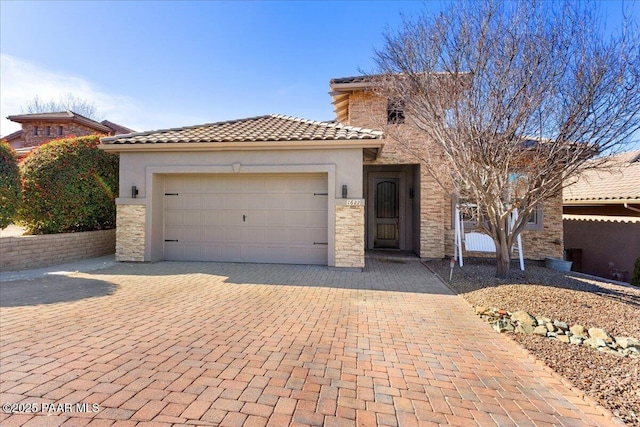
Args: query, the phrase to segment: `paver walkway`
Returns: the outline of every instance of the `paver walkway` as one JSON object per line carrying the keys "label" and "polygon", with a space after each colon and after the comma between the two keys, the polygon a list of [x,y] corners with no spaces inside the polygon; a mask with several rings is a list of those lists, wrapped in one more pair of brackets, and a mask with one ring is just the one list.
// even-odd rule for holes
{"label": "paver walkway", "polygon": [[218,425],[433,426],[437,425],[482,426],[611,425],[597,409],[566,388],[552,375],[523,356],[516,344],[493,332],[488,325],[476,318],[468,305],[442,284],[419,262],[387,262],[369,259],[364,273],[332,271],[324,267],[203,263],[122,264],[99,271],[73,274],[73,286],[81,286],[82,280],[101,281],[117,286],[111,295],[50,304],[0,308],[0,403],[30,403],[37,414],[0,414],[1,426],[24,425]]}

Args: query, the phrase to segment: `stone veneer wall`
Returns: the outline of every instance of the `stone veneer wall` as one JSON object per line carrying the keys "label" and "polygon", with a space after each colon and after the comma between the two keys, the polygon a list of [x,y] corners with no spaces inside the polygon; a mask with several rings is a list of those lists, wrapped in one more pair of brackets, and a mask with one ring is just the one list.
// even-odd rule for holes
{"label": "stone veneer wall", "polygon": [[10,237],[0,238],[0,271],[9,271],[45,267],[88,258],[97,257],[114,253],[116,236],[116,229],[71,233]]}
{"label": "stone veneer wall", "polygon": [[[88,127],[80,124],[67,122],[63,123],[59,123],[48,121],[44,121],[40,122],[35,122],[23,123],[22,127],[23,131],[22,136],[22,142],[21,147],[27,147],[38,146],[51,140],[73,136],[83,136],[97,134],[105,137],[108,133],[99,132],[94,129]],[[51,132],[48,137],[45,132],[47,126],[51,127]],[[38,136],[34,135],[34,127],[38,125]],[[62,135],[58,135],[58,127],[62,125]]]}
{"label": "stone veneer wall", "polygon": [[139,205],[128,204],[124,205],[117,205],[116,254],[116,261],[144,261],[145,250],[146,218],[146,209],[145,205]]}
{"label": "stone veneer wall", "polygon": [[[365,161],[365,164],[421,164],[420,173],[420,256],[424,258],[440,258],[453,255],[454,231],[452,219],[452,203],[450,197],[434,180],[420,160],[420,157],[427,157],[433,154],[434,149],[414,127],[409,124],[387,125],[386,101],[370,92],[361,91],[351,94],[349,102],[349,125],[383,130],[387,136],[380,158],[374,161]],[[543,204],[543,230],[528,230],[523,233],[523,250],[526,259],[543,259],[547,257],[563,258],[563,250],[562,198],[560,194]],[[401,133],[410,143],[406,146],[390,137],[395,133]],[[495,256],[495,254],[475,253],[472,256]]]}
{"label": "stone veneer wall", "polygon": [[[351,95],[349,106],[349,125],[383,130],[388,137],[384,140],[385,145],[379,158],[374,161],[365,161],[365,165],[374,165],[421,164],[420,157],[429,155],[429,144],[425,143],[424,139],[415,128],[407,124],[391,125],[387,124],[386,100],[380,98],[369,92],[356,92]],[[445,256],[444,203],[446,199],[443,191],[423,165],[420,169],[420,254],[421,258],[441,258]],[[408,147],[390,137],[395,132],[400,132],[411,142]]]}
{"label": "stone veneer wall", "polygon": [[335,211],[335,267],[363,268],[365,265],[365,255],[364,250],[365,246],[364,237],[365,236],[364,223],[365,208],[363,204],[359,206],[350,206],[340,205],[336,206]]}

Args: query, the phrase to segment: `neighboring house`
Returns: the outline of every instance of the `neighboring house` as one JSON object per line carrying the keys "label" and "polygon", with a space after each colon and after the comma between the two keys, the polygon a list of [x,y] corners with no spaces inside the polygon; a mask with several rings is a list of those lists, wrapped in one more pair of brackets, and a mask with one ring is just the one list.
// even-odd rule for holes
{"label": "neighboring house", "polygon": [[640,255],[640,150],[636,150],[612,156],[613,169],[601,170],[594,169],[583,174],[576,183],[565,188],[563,195],[563,214],[565,246],[569,257],[574,260],[574,270],[600,276],[629,282],[635,261]]}
{"label": "neighboring house", "polygon": [[35,147],[51,140],[71,136],[82,136],[95,134],[107,136],[130,133],[135,131],[108,121],[98,122],[71,111],[64,112],[38,113],[8,116],[7,119],[22,124],[22,129],[2,138],[8,142],[16,151],[19,157],[23,157]]}
{"label": "neighboring house", "polygon": [[[410,154],[402,144],[385,134],[387,126],[399,126],[411,133],[412,126],[404,121],[404,111],[373,94],[366,78],[333,79],[330,84],[336,115],[336,122],[319,122],[278,115],[273,115],[181,128],[101,138],[101,149],[120,153],[120,196],[117,200],[117,259],[124,261],[193,260],[320,264],[335,267],[364,268],[365,250],[384,249],[411,252],[423,258],[440,258],[453,254],[454,231],[451,196],[437,185],[419,159]],[[562,201],[559,196],[540,208],[523,240],[525,258],[534,259],[562,256]],[[414,140],[416,150],[429,150],[419,135]]]}

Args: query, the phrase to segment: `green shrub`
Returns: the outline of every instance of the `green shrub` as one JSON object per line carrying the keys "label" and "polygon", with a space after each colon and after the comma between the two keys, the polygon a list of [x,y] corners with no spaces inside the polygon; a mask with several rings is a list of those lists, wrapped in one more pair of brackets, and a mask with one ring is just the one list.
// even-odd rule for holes
{"label": "green shrub", "polygon": [[4,140],[0,142],[0,229],[3,229],[12,223],[20,202],[20,176],[14,149]]}
{"label": "green shrub", "polygon": [[23,201],[19,213],[20,222],[33,234],[47,234],[77,231],[84,231],[115,227],[115,199],[118,187],[118,157],[98,149],[99,135],[54,140],[41,146],[30,154],[21,165]]}
{"label": "green shrub", "polygon": [[640,257],[638,257],[635,262],[633,275],[630,283],[635,286],[636,286],[640,287]]}

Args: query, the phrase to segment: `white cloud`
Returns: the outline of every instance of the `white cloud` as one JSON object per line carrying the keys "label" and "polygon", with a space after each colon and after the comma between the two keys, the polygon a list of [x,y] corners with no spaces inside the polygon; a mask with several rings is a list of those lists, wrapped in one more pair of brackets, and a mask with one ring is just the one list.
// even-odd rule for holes
{"label": "white cloud", "polygon": [[134,99],[126,95],[106,93],[85,78],[64,72],[48,70],[32,63],[10,55],[0,54],[0,64],[2,72],[0,74],[0,109],[2,116],[0,123],[0,135],[6,135],[20,129],[22,125],[7,120],[5,116],[21,114],[23,107],[37,96],[43,101],[58,100],[61,96],[71,93],[76,97],[94,103],[99,114],[110,121],[136,129],[142,129],[136,126],[144,126],[144,123],[138,122],[137,118],[142,116],[141,111]]}

